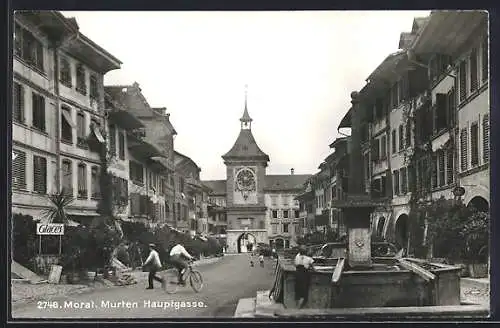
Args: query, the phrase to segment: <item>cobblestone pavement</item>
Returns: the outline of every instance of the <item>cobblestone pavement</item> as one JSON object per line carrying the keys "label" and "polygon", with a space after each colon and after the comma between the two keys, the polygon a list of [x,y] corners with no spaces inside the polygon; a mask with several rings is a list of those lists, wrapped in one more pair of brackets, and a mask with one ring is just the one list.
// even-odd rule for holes
{"label": "cobblestone pavement", "polygon": [[225,256],[215,263],[203,265],[196,268],[202,273],[205,285],[201,293],[196,293],[189,287],[179,289],[176,294],[169,295],[163,291],[157,282],[154,290],[145,290],[147,275],[142,273],[138,274],[139,284],[122,287],[99,289],[89,293],[85,293],[63,297],[48,296],[41,302],[34,302],[12,307],[12,314],[13,318],[132,318],[204,317],[231,317],[234,313],[237,303],[240,298],[254,297],[258,290],[270,289],[273,281],[273,262],[267,262],[264,268],[258,266],[250,267],[247,255],[236,255],[234,256]]}

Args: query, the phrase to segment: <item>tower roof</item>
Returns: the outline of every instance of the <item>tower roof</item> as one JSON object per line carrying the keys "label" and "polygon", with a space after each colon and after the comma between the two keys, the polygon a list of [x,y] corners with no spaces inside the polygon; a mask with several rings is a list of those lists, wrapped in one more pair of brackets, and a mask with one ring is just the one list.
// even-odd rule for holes
{"label": "tower roof", "polygon": [[249,115],[246,104],[246,101],[245,103],[245,107],[243,115],[240,119],[241,122],[251,122],[252,120],[252,119]]}
{"label": "tower roof", "polygon": [[247,107],[247,85],[245,85],[245,98],[244,111],[243,115],[240,119],[240,121],[244,123],[248,123],[252,121],[251,117],[249,115]]}
{"label": "tower roof", "polygon": [[262,151],[258,146],[250,130],[242,129],[236,141],[230,151],[221,157],[225,160],[230,159],[252,159],[269,161],[269,156]]}

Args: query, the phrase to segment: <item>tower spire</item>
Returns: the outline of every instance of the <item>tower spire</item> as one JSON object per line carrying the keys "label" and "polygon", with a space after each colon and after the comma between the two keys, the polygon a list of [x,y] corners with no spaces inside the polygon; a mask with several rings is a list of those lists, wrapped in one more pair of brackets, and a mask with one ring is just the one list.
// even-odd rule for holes
{"label": "tower spire", "polygon": [[248,113],[247,102],[248,86],[246,83],[245,88],[245,96],[244,111],[243,115],[240,119],[241,123],[241,129],[251,129],[251,124],[252,120]]}

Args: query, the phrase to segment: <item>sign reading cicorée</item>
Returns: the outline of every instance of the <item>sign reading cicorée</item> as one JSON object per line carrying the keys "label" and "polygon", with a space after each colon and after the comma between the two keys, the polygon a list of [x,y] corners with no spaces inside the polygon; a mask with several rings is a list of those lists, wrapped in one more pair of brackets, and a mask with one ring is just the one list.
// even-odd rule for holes
{"label": "sign reading cicor\u00e9e", "polygon": [[37,235],[64,235],[64,224],[58,223],[37,223]]}

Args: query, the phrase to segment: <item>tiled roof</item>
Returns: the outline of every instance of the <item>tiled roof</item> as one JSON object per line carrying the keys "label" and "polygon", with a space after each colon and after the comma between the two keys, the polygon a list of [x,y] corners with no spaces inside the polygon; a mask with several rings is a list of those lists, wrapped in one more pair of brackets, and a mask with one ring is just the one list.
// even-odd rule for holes
{"label": "tiled roof", "polygon": [[255,158],[264,160],[269,161],[269,156],[262,151],[258,146],[250,130],[242,129],[236,141],[233,146],[229,152],[222,156],[223,159],[238,158]]}
{"label": "tiled roof", "polygon": [[312,176],[310,175],[302,175],[295,174],[291,175],[265,175],[265,185],[264,189],[268,191],[272,191],[289,190],[295,189],[299,190],[303,188],[304,183]]}
{"label": "tiled roof", "polygon": [[202,184],[211,189],[212,193],[215,194],[225,194],[226,192],[226,180],[208,180],[206,181],[202,181]]}
{"label": "tiled roof", "polygon": [[[264,189],[267,191],[298,190],[302,190],[306,181],[312,176],[310,175],[304,175],[295,174],[291,175],[266,175]],[[202,184],[206,186],[212,190],[214,194],[226,194],[226,180],[209,180],[207,181],[202,181]]]}

